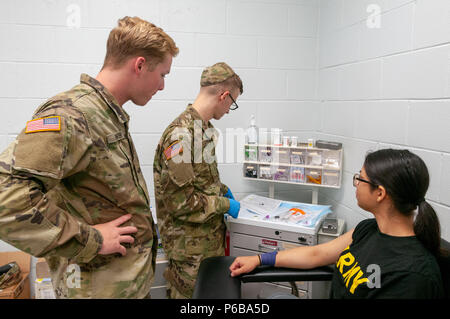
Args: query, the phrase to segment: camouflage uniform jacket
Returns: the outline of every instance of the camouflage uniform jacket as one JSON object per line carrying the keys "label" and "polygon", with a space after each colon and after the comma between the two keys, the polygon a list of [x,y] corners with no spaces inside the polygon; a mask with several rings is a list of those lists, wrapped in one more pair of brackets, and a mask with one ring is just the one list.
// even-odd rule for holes
{"label": "camouflage uniform jacket", "polygon": [[[0,239],[34,256],[45,257],[49,265],[56,296],[62,298],[142,298],[148,294],[153,276],[156,253],[156,233],[150,209],[148,192],[128,129],[129,115],[117,104],[114,97],[96,80],[82,73],[81,83],[68,91],[57,95],[40,106],[34,114],[33,119],[57,117],[60,127],[52,131],[22,131],[15,140],[0,156]],[[90,225],[106,223],[128,213],[132,213],[132,219],[120,226],[135,226],[138,230],[134,244],[124,244],[128,253],[123,258],[120,254],[98,255],[102,242],[102,235]]]}
{"label": "camouflage uniform jacket", "polygon": [[[225,227],[223,214],[229,210],[229,200],[223,196],[228,190],[227,186],[221,183],[218,172],[215,151],[217,132],[210,122],[203,121],[198,113],[192,106],[188,105],[187,109],[177,118],[172,122],[164,132],[157,147],[154,163],[154,177],[157,217],[164,250],[170,262],[165,274],[166,279],[179,291],[187,297],[191,296],[200,262],[206,257],[224,255],[224,239]],[[183,161],[172,159],[170,151],[180,142],[182,147],[175,148],[177,153],[185,159]]]}

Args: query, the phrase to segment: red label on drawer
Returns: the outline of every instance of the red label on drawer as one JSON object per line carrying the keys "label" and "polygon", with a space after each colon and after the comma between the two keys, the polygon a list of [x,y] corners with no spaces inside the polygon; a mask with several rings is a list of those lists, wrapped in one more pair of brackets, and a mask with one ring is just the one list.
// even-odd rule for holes
{"label": "red label on drawer", "polygon": [[278,246],[278,242],[276,241],[269,240],[265,239],[262,239],[262,244],[267,245],[274,246]]}

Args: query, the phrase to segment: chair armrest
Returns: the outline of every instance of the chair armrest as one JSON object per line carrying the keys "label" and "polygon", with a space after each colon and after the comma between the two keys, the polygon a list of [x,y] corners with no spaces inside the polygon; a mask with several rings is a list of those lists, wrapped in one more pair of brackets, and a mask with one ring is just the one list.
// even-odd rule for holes
{"label": "chair armrest", "polygon": [[220,256],[216,257],[211,257],[204,259],[200,265],[193,294],[192,299],[241,299],[241,282],[281,282],[304,281],[328,281],[332,279],[333,273],[332,267],[326,266],[307,270],[284,268],[278,268],[267,266],[260,266],[250,273],[235,277],[231,277],[229,268],[236,257],[231,256]]}
{"label": "chair armrest", "polygon": [[301,269],[282,268],[278,268],[267,266],[260,266],[253,271],[247,274],[242,275],[238,278],[243,282],[280,282],[303,281],[331,281],[333,274],[333,268],[330,266],[325,266],[307,270]]}
{"label": "chair armrest", "polygon": [[230,276],[230,272],[229,268],[236,257],[228,256],[219,256],[217,257],[211,257],[204,259],[200,265],[192,298],[195,299],[241,299],[241,283],[240,279]]}

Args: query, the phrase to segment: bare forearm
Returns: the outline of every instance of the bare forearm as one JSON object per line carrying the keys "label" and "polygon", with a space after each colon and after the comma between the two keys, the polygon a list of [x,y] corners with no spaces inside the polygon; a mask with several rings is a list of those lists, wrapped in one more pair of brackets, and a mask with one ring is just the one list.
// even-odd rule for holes
{"label": "bare forearm", "polygon": [[308,269],[317,267],[325,265],[320,257],[319,251],[316,246],[304,246],[278,252],[276,259],[276,267],[296,268],[301,269]]}
{"label": "bare forearm", "polygon": [[340,254],[347,246],[351,244],[352,240],[353,228],[352,230],[337,238],[329,242],[313,246],[303,246],[279,252],[276,257],[276,266],[281,267],[307,269],[323,266],[335,263]]}

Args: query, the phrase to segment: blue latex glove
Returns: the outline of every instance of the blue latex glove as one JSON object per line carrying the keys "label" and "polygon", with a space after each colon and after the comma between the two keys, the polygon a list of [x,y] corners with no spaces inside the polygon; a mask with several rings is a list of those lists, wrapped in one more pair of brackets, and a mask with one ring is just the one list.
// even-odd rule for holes
{"label": "blue latex glove", "polygon": [[237,218],[239,213],[240,207],[240,203],[237,201],[233,199],[229,199],[230,203],[230,207],[227,213],[228,214],[232,216],[233,218]]}
{"label": "blue latex glove", "polygon": [[232,199],[234,200],[235,199],[232,193],[230,188],[228,188],[228,190],[226,194],[223,196],[230,199]]}

